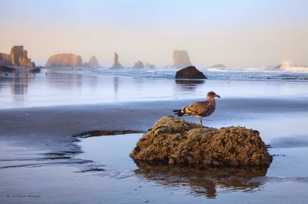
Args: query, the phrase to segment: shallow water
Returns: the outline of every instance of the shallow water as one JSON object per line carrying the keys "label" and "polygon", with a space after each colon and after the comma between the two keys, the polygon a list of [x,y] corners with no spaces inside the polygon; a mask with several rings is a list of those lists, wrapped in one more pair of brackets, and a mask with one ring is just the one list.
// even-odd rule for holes
{"label": "shallow water", "polygon": [[[182,99],[202,98],[209,90],[214,90],[224,98],[260,98],[303,98],[308,99],[308,80],[302,80],[303,77],[308,79],[308,73],[293,73],[285,74],[281,72],[221,72],[205,71],[209,78],[203,83],[190,83],[176,82],[173,78],[176,70],[160,70],[156,71],[150,70],[137,70],[112,71],[104,69],[84,70],[44,70],[42,73],[34,75],[27,75],[17,78],[0,78],[0,109],[12,108],[66,105],[111,103],[133,101],[177,100]],[[291,78],[286,78],[285,75],[292,76]]]}
{"label": "shallow water", "polygon": [[[72,155],[70,159],[60,158],[52,160],[41,152],[10,144],[1,145],[1,154],[12,159],[14,161],[4,161],[2,156],[0,162],[1,185],[0,200],[4,203],[90,203],[161,203],[163,198],[165,203],[200,203],[206,200],[218,203],[274,203],[278,201],[282,203],[302,203],[308,199],[308,167],[306,159],[308,148],[271,148],[271,153],[276,155],[266,175],[261,172],[254,174],[250,172],[234,172],[228,176],[227,172],[222,170],[224,177],[218,176],[217,171],[195,171],[172,168],[151,168],[144,166],[137,167],[128,155],[141,135],[137,134],[106,137],[83,138],[79,144],[83,153]],[[11,162],[20,165],[14,167]],[[21,161],[26,158],[31,160]],[[7,164],[11,167],[4,168]]]}

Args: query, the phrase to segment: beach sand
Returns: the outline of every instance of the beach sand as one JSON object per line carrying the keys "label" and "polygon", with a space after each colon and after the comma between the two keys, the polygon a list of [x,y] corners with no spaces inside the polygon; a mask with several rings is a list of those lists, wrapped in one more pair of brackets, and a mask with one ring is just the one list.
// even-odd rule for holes
{"label": "beach sand", "polygon": [[[0,119],[1,123],[0,136],[0,140],[16,140],[22,142],[30,142],[32,146],[38,144],[38,146],[49,143],[47,148],[61,148],[61,142],[70,142],[75,139],[70,136],[92,130],[128,130],[145,131],[157,120],[162,116],[167,115],[172,115],[172,110],[181,107],[192,102],[194,100],[184,100],[180,101],[165,101],[143,102],[135,102],[119,103],[112,105],[110,104],[60,106],[11,109],[0,110]],[[305,112],[308,108],[308,104],[306,100],[268,99],[233,98],[221,100],[217,102],[218,109],[213,116],[205,120],[206,125],[212,126],[231,125],[242,125],[249,124],[249,120],[263,116],[265,121],[267,116],[274,116],[278,117],[282,114],[280,120],[287,119],[286,115],[294,114],[296,116],[298,112],[305,117]],[[186,118],[190,120],[197,122],[191,118]],[[293,131],[298,132],[299,128]],[[278,124],[274,122],[272,125]]]}
{"label": "beach sand", "polygon": [[[150,171],[138,168],[128,156],[135,144],[142,134],[134,134],[83,139],[74,138],[73,135],[92,130],[131,130],[146,131],[159,118],[164,115],[170,115],[173,108],[177,108],[191,102],[191,100],[173,101],[132,102],[112,104],[80,105],[8,109],[0,110],[1,127],[0,132],[0,170],[1,180],[0,203],[51,203],[79,203],[89,202],[94,203],[161,203],[161,198],[170,203],[199,203],[207,199],[220,203],[236,203],[244,201],[255,203],[275,202],[286,203],[301,203],[307,199],[308,179],[308,165],[305,161],[305,156],[308,152],[308,141],[306,137],[306,123],[308,116],[304,111],[308,109],[308,103],[303,99],[299,100],[275,99],[228,98],[218,102],[218,108],[216,113],[206,121],[206,125],[217,127],[235,125],[241,125],[260,130],[262,136],[265,142],[273,146],[271,153],[275,155],[273,163],[265,176],[243,181],[224,179],[224,183],[211,174],[195,182],[195,178],[202,178],[202,174],[192,172],[184,174],[176,171],[154,170]],[[297,189],[293,194],[289,192],[293,187]],[[195,120],[190,118],[186,120]]]}

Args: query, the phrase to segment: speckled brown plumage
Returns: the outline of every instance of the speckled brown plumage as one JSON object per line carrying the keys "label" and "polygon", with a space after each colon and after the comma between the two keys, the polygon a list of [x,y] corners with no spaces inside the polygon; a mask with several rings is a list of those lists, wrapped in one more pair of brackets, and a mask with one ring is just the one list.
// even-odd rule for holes
{"label": "speckled brown plumage", "polygon": [[181,116],[180,117],[185,115],[198,117],[200,118],[201,126],[202,124],[202,118],[205,117],[209,116],[213,113],[214,113],[216,108],[216,104],[215,97],[221,97],[214,92],[212,91],[207,94],[207,100],[203,101],[195,102],[189,105],[182,108],[183,109],[178,109],[173,111],[177,116]]}

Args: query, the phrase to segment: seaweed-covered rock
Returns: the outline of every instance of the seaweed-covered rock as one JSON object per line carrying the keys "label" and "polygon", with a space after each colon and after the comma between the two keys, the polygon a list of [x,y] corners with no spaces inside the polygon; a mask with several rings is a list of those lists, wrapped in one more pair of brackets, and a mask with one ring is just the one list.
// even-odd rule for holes
{"label": "seaweed-covered rock", "polygon": [[203,127],[199,125],[186,122],[171,116],[166,116],[159,119],[154,125],[138,142],[134,150],[130,155],[136,162],[145,162],[149,164],[164,164],[180,166],[186,166],[202,168],[205,167],[268,167],[272,161],[272,157],[268,152],[266,146],[259,135],[258,131],[241,127],[229,127],[217,129],[213,128]]}

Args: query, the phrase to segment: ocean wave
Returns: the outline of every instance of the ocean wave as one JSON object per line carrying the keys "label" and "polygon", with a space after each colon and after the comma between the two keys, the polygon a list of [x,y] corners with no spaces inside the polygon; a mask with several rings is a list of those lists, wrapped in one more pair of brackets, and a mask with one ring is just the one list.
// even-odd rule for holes
{"label": "ocean wave", "polygon": [[303,147],[308,147],[308,137],[287,137],[285,138],[279,138],[272,140],[270,144],[272,148],[286,148]]}
{"label": "ocean wave", "polygon": [[[278,70],[274,70],[262,67],[263,68],[209,68],[200,68],[201,71],[205,73],[209,80],[234,80],[257,81],[267,80],[278,81],[308,81],[308,72],[294,72]],[[73,70],[72,69],[64,70],[66,69],[53,71],[52,72],[62,73],[77,74],[88,76],[113,76],[138,78],[167,79],[174,79],[177,69],[166,68],[144,69],[137,69],[127,68],[115,70],[114,69],[102,68],[91,69],[87,68],[80,68]]]}

